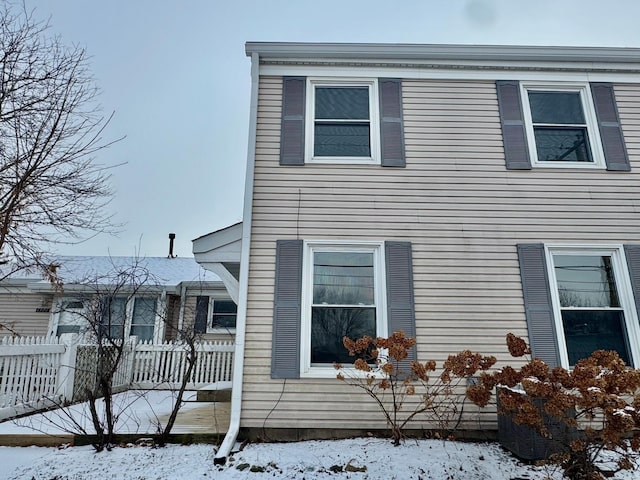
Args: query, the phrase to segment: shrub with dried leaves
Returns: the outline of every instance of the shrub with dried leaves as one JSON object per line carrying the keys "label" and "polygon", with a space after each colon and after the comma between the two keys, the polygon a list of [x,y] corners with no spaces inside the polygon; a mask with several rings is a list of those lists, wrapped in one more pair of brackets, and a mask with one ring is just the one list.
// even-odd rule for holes
{"label": "shrub with dried leaves", "polygon": [[[615,452],[618,456],[618,470],[632,469],[640,451],[640,370],[627,367],[615,351],[597,350],[590,357],[581,360],[570,370],[560,367],[550,368],[540,359],[532,359],[518,369],[507,367],[495,372],[481,374],[479,384],[467,388],[467,397],[479,406],[486,406],[491,398],[493,389],[499,385],[506,387],[499,390],[500,413],[511,416],[515,423],[532,427],[546,437],[552,436],[545,424],[544,416],[550,416],[570,428],[578,431],[574,439],[566,439],[565,452],[551,456],[547,461],[560,465],[568,478],[575,480],[588,480],[605,478],[596,464],[596,459],[602,451]],[[519,357],[532,353],[525,341],[512,334],[507,334],[507,346],[512,356]],[[539,409],[534,403],[538,399],[542,399],[544,407]]]}
{"label": "shrub with dried leaves", "polygon": [[405,436],[404,431],[408,423],[420,416],[436,426],[441,431],[448,431],[453,418],[461,413],[458,407],[460,396],[455,394],[455,388],[464,381],[478,372],[488,370],[497,360],[493,357],[485,357],[467,350],[456,355],[452,355],[443,363],[440,375],[435,375],[436,362],[432,360],[422,363],[415,360],[407,362],[409,352],[416,344],[415,339],[406,337],[402,331],[393,333],[389,338],[374,338],[367,336],[354,340],[344,337],[343,342],[350,355],[357,357],[352,367],[346,368],[340,364],[333,365],[338,371],[337,378],[366,392],[376,403],[382,412],[389,427],[393,443],[397,446]]}

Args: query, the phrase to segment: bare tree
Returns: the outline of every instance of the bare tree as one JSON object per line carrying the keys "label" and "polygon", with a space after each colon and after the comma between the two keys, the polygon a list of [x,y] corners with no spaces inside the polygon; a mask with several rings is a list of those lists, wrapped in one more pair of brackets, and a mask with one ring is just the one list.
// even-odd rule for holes
{"label": "bare tree", "polygon": [[88,67],[88,58],[84,48],[64,46],[59,37],[50,35],[48,22],[39,22],[25,7],[15,8],[5,0],[0,0],[0,138],[0,268],[0,280],[18,269],[38,267],[53,280],[56,276],[55,267],[48,264],[45,254],[47,248],[56,243],[77,241],[89,235],[113,230],[114,226],[104,208],[112,196],[108,168],[95,162],[94,154],[113,143],[102,140],[103,132],[111,117],[104,117],[97,102],[98,90]]}
{"label": "bare tree", "polygon": [[[135,258],[131,264],[122,266],[114,264],[113,270],[103,277],[96,277],[93,281],[94,292],[84,292],[85,304],[83,314],[89,330],[88,334],[95,342],[91,380],[83,389],[87,400],[92,421],[96,434],[94,446],[98,452],[105,448],[110,449],[115,442],[115,428],[119,413],[113,403],[115,377],[124,360],[128,351],[124,333],[126,310],[126,304],[150,287],[158,283],[139,258]],[[104,402],[104,417],[97,406],[99,398]]]}

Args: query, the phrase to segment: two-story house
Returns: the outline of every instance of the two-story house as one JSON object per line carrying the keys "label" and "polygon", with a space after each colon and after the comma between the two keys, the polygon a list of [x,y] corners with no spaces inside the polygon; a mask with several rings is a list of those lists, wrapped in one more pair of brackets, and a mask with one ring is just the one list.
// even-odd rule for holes
{"label": "two-story house", "polygon": [[[247,43],[246,50],[252,61],[251,115],[239,290],[239,318],[231,429],[217,456],[225,456],[238,432],[302,438],[325,437],[386,427],[373,401],[335,379],[334,361],[349,362],[341,337],[384,336],[400,329],[417,339],[415,358],[442,362],[448,355],[469,348],[510,362],[504,340],[508,331],[528,339],[537,358],[566,368],[598,348],[615,349],[629,365],[640,367],[640,50],[621,48],[425,45]],[[495,413],[467,408],[461,426],[468,429],[495,429]],[[416,422],[414,428],[430,427]]]}

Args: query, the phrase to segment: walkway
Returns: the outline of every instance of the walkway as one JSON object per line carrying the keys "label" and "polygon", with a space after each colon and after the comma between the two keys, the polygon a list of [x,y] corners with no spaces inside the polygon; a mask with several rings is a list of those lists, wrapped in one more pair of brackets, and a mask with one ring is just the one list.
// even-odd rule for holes
{"label": "walkway", "polygon": [[[0,423],[0,446],[54,445],[74,442],[74,436],[92,432],[90,415],[86,402],[65,408],[28,416],[20,419]],[[115,412],[120,412],[116,427],[116,433],[142,437],[156,433],[159,425],[165,425],[170,413],[173,402],[172,391],[128,391],[114,396]],[[210,436],[225,434],[228,428],[230,415],[230,402],[195,402],[195,392],[188,392],[187,400],[181,409],[171,434]]]}

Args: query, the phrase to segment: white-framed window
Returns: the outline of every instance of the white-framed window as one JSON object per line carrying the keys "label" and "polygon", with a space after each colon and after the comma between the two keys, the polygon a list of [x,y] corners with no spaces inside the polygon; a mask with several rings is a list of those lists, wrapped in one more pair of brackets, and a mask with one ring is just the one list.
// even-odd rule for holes
{"label": "white-framed window", "polygon": [[351,365],[356,358],[349,356],[343,345],[343,336],[356,339],[366,335],[375,337],[388,335],[385,301],[384,250],[382,242],[368,242],[356,243],[321,241],[316,242],[306,241],[303,256],[302,310],[301,339],[301,377],[335,377],[334,362]]}
{"label": "white-framed window", "polygon": [[521,82],[521,91],[526,133],[533,166],[541,167],[606,168],[598,127],[596,115],[590,89],[588,83],[549,83]]}
{"label": "white-framed window", "polygon": [[194,327],[196,333],[223,333],[234,332],[236,327],[237,310],[237,306],[232,300],[222,299],[202,295],[196,297],[196,307]]}
{"label": "white-framed window", "polygon": [[78,334],[87,330],[87,320],[85,314],[85,307],[82,299],[63,298],[59,302],[54,314],[54,325],[53,332],[58,336],[68,333],[73,333]]}
{"label": "white-framed window", "polygon": [[379,114],[377,79],[358,80],[354,79],[343,80],[333,79],[308,78],[307,83],[305,149],[306,163],[343,163],[380,164]]}
{"label": "white-framed window", "polygon": [[74,298],[62,298],[59,302],[59,306],[52,316],[52,331],[58,336],[64,333],[77,333],[82,334],[91,332],[90,322],[96,321],[97,333],[101,336],[113,339],[120,339],[135,335],[141,341],[154,341],[157,327],[161,329],[158,325],[159,306],[160,302],[158,296],[110,296],[106,295],[97,297],[86,296]]}
{"label": "white-framed window", "polygon": [[158,302],[156,297],[135,297],[133,301],[133,309],[131,319],[130,336],[137,336],[139,341],[153,341],[155,329],[157,312],[157,306]]}
{"label": "white-framed window", "polygon": [[633,295],[622,246],[600,247],[592,247],[546,246],[550,286],[562,366],[571,367],[579,360],[590,356],[593,351],[601,349],[617,351],[627,365],[638,366],[640,359],[640,335],[637,316],[633,302]]}
{"label": "white-framed window", "polygon": [[101,299],[101,315],[99,321],[99,332],[101,337],[107,337],[113,339],[123,339],[127,320],[127,297],[105,297]]}

